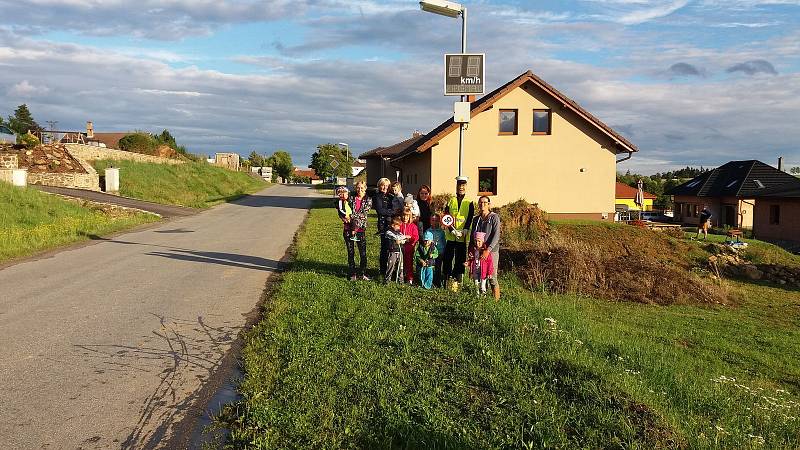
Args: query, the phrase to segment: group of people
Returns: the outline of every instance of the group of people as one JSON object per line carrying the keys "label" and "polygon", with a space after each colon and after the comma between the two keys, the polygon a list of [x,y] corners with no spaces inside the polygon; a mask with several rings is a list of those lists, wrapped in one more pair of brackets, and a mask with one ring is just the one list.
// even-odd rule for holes
{"label": "group of people", "polygon": [[[343,235],[347,252],[350,278],[368,280],[366,250],[368,214],[372,208],[377,212],[377,233],[380,237],[380,271],[383,282],[418,284],[425,289],[436,287],[457,291],[466,270],[481,294],[490,293],[496,299],[500,298],[497,270],[499,263],[500,219],[491,209],[489,196],[481,196],[477,203],[465,198],[467,178],[457,178],[456,195],[450,199],[443,211],[433,211],[431,204],[431,188],[425,185],[420,188],[416,198],[411,194],[403,195],[401,182],[380,178],[374,196],[368,197],[366,183],[362,181],[356,183],[352,194],[343,186],[336,188],[336,207],[343,224]],[[355,253],[357,247],[361,266],[356,268]]]}

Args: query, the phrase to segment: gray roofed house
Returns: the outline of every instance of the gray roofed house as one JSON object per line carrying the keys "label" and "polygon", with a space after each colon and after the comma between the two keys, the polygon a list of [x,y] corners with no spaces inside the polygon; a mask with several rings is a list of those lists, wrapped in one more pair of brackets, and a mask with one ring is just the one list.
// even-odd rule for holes
{"label": "gray roofed house", "polygon": [[795,187],[800,190],[800,179],[757,160],[745,160],[743,161],[731,161],[711,171],[702,174],[666,192],[666,194],[674,196],[675,206],[675,218],[685,223],[695,224],[699,222],[699,213],[705,204],[712,213],[712,225],[739,228],[753,228],[756,199],[772,192],[776,192]]}

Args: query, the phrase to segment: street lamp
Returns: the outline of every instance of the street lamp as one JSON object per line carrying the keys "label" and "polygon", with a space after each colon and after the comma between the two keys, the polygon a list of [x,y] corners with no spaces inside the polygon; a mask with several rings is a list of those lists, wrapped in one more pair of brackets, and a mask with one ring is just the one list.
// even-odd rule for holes
{"label": "street lamp", "polygon": [[[419,2],[422,11],[428,12],[452,18],[456,18],[460,15],[462,19],[461,54],[466,53],[467,19],[467,8],[461,4],[445,0],[424,0]],[[458,180],[462,179],[462,168],[464,132],[464,123],[460,123],[459,132],[459,141]],[[461,96],[461,102],[467,102],[467,96]]]}

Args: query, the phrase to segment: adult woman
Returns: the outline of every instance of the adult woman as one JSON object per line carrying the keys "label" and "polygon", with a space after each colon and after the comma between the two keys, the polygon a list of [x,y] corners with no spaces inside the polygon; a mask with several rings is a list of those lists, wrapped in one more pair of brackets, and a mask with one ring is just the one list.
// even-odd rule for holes
{"label": "adult woman", "polygon": [[367,263],[366,254],[366,240],[367,216],[372,206],[372,199],[366,195],[366,183],[363,181],[357,181],[354,187],[355,191],[354,195],[350,196],[350,206],[352,211],[351,220],[351,227],[354,232],[353,239],[346,239],[349,267],[352,281],[358,279],[355,269],[355,254],[354,247],[357,243],[359,253],[361,278],[365,281],[369,279],[366,274]]}
{"label": "adult woman", "polygon": [[417,201],[420,213],[419,216],[419,221],[421,224],[419,231],[420,235],[421,235],[430,228],[431,211],[430,202],[430,187],[426,185],[422,185],[418,190]]}
{"label": "adult woman", "polygon": [[386,272],[388,257],[388,253],[391,243],[384,233],[389,229],[394,212],[392,204],[392,196],[389,191],[389,187],[391,183],[388,178],[381,178],[377,184],[377,190],[374,195],[372,205],[377,214],[377,227],[381,242],[380,253],[380,272],[383,276]]}
{"label": "adult woman", "polygon": [[485,233],[485,237],[486,249],[480,258],[485,259],[491,254],[495,269],[494,274],[489,277],[488,280],[496,300],[500,299],[500,289],[497,274],[499,266],[499,247],[501,227],[499,215],[491,211],[490,200],[489,196],[481,196],[478,201],[478,212],[473,221],[472,233],[481,232]]}

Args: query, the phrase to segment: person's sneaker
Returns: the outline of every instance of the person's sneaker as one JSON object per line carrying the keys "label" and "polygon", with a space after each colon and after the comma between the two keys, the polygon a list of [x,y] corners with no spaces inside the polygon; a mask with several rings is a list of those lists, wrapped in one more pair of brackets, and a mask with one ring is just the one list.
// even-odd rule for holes
{"label": "person's sneaker", "polygon": [[365,281],[370,281],[371,279],[366,275],[362,275],[361,279]]}
{"label": "person's sneaker", "polygon": [[351,281],[357,281],[358,279],[359,278],[355,275],[352,275],[350,278]]}

